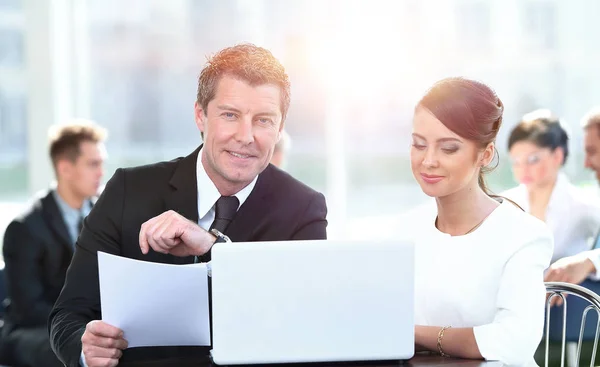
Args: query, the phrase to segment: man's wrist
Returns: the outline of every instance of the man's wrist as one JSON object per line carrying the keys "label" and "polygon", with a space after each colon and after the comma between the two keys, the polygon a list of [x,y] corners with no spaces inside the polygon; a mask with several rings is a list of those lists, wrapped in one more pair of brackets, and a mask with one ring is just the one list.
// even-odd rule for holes
{"label": "man's wrist", "polygon": [[229,237],[218,230],[213,228],[213,229],[210,230],[210,233],[214,235],[216,238],[215,242],[212,244],[217,243],[230,243],[231,241]]}
{"label": "man's wrist", "polygon": [[212,229],[208,231],[203,231],[202,244],[201,243],[200,253],[194,255],[199,257],[204,255],[210,251],[212,247],[215,243],[224,242],[231,242],[228,236],[215,229]]}
{"label": "man's wrist", "polygon": [[216,242],[217,238],[215,235],[208,231],[206,231],[206,236],[204,241],[204,245],[201,253],[196,256],[201,256],[209,252],[214,244]]}

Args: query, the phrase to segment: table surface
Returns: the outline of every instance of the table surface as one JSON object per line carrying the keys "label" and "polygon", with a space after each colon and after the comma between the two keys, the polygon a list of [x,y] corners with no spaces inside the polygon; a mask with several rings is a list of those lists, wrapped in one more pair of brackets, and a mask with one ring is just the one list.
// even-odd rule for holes
{"label": "table surface", "polygon": [[[451,358],[447,358],[431,355],[417,355],[411,360],[404,362],[383,361],[377,362],[368,362],[344,363],[340,362],[334,363],[289,364],[285,365],[261,365],[272,367],[292,366],[297,367],[373,367],[418,366],[445,366],[468,367],[499,367],[504,365],[502,363],[490,361],[468,360]],[[172,366],[185,367],[217,367],[217,365],[212,365],[208,360],[188,359],[161,359],[163,360],[120,363],[119,367],[156,367],[160,366],[168,367]],[[257,367],[257,364],[252,367]]]}

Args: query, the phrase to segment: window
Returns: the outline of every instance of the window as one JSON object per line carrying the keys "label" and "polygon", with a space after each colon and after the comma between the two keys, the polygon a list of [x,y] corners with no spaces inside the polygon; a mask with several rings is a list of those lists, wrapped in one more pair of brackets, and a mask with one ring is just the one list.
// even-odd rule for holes
{"label": "window", "polygon": [[20,10],[22,6],[22,0],[0,0],[0,11],[5,10]]}
{"label": "window", "polygon": [[523,29],[525,41],[525,46],[537,50],[550,50],[555,48],[557,39],[556,30],[556,8],[553,2],[537,0],[524,2],[523,7]]}
{"label": "window", "polygon": [[4,94],[0,94],[0,153],[4,150],[18,150],[24,153],[24,148],[26,145],[26,97],[22,93]]}
{"label": "window", "polygon": [[22,67],[24,62],[24,36],[22,30],[16,29],[11,29],[4,27],[0,23],[0,67]]}
{"label": "window", "polygon": [[491,20],[489,3],[481,1],[470,1],[462,3],[458,3],[456,7],[457,42],[459,47],[469,51],[485,51],[490,47],[491,37],[491,31],[490,26]]}

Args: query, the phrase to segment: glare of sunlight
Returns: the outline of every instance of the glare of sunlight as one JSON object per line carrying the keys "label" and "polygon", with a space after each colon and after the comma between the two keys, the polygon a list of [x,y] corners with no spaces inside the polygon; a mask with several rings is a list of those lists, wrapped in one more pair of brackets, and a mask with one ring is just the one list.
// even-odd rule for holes
{"label": "glare of sunlight", "polygon": [[409,58],[403,56],[407,51],[403,41],[402,31],[397,22],[397,15],[402,11],[403,3],[399,1],[385,2],[385,7],[379,2],[375,5],[370,2],[349,1],[343,6],[338,8],[339,12],[328,29],[313,35],[310,45],[308,58],[315,71],[321,78],[324,87],[330,93],[338,96],[369,98],[374,88],[382,88],[390,79],[413,74],[416,65],[412,65]]}
{"label": "glare of sunlight", "polygon": [[325,125],[325,130],[327,145],[328,204],[332,209],[329,214],[330,224],[329,235],[333,238],[341,234],[346,211],[347,194],[345,146],[343,130],[347,119],[342,111],[347,110],[347,105],[356,101],[371,105],[380,94],[374,90],[384,90],[392,78],[402,76],[410,65],[403,60],[403,46],[400,28],[395,20],[397,14],[401,12],[402,2],[369,2],[348,0],[336,7],[328,25],[315,31],[310,38],[307,58],[313,70],[319,77],[326,96],[328,109]]}

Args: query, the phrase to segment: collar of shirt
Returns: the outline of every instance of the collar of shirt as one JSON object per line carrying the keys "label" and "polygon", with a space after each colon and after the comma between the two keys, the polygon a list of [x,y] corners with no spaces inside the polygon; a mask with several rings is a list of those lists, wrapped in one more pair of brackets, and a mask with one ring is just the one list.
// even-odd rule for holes
{"label": "collar of shirt", "polygon": [[[546,211],[547,215],[555,208],[562,210],[570,203],[570,182],[567,176],[562,171],[558,175],[557,180],[550,196]],[[529,200],[529,196],[527,188],[524,184],[518,186],[514,192],[508,194],[509,198],[518,203],[523,209],[525,211],[529,213],[530,209]]]}
{"label": "collar of shirt", "polygon": [[55,200],[63,216],[71,217],[79,219],[83,214],[83,217],[87,216],[90,212],[92,207],[90,200],[85,199],[80,209],[73,208],[65,202],[55,189],[52,192]]}
{"label": "collar of shirt", "polygon": [[90,200],[86,199],[83,203],[81,208],[79,209],[72,208],[69,204],[66,203],[56,190],[53,190],[52,193],[69,231],[70,237],[76,237],[72,240],[75,241],[78,235],[78,229],[79,222],[82,217],[86,217],[91,211],[92,207]]}
{"label": "collar of shirt", "polygon": [[556,209],[562,210],[569,205],[571,200],[570,189],[570,181],[564,173],[560,172],[558,175],[557,180],[549,201],[547,211],[548,213]]}
{"label": "collar of shirt", "polygon": [[[212,209],[214,205],[221,195],[215,185],[209,177],[204,168],[201,161],[202,154],[202,150],[201,148],[198,154],[196,167],[198,199],[198,218],[201,219]],[[256,183],[258,177],[257,175],[251,183],[235,194],[239,201],[238,209],[246,200],[252,191]]]}

